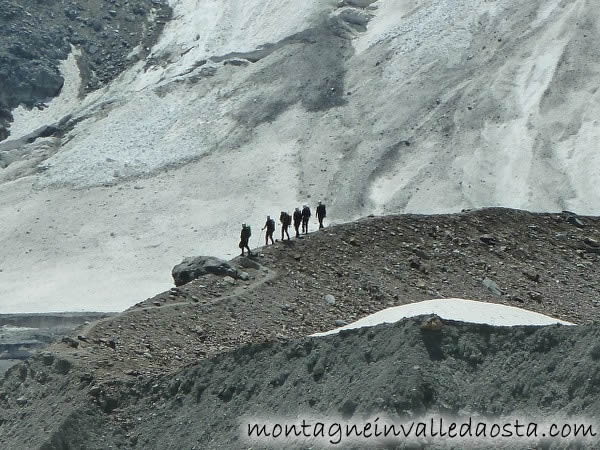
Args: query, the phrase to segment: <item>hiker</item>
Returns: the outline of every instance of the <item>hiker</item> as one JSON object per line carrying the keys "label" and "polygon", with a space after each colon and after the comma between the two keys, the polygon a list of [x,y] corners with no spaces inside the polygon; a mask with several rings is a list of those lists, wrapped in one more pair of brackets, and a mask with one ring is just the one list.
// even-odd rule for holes
{"label": "hiker", "polygon": [[302,231],[304,234],[308,233],[308,225],[311,214],[310,208],[309,208],[307,204],[303,205],[302,213]]}
{"label": "hiker", "polygon": [[248,255],[252,257],[252,253],[249,247],[249,240],[251,236],[251,227],[243,222],[242,226],[239,246],[242,251],[241,256],[244,256],[244,249],[248,249]]}
{"label": "hiker", "polygon": [[296,207],[294,212],[293,215],[293,221],[296,234],[296,237],[300,237],[299,228],[302,221],[302,214],[299,207]]}
{"label": "hiker", "polygon": [[316,209],[316,213],[319,223],[319,229],[325,228],[324,227],[323,222],[323,220],[326,216],[326,208],[324,204],[323,205],[321,201],[319,201]]}
{"label": "hiker", "polygon": [[269,238],[274,245],[273,234],[275,230],[275,221],[269,216],[267,216],[267,219],[265,225],[262,229],[261,231],[266,229],[265,244],[265,245],[269,245],[268,244]]}
{"label": "hiker", "polygon": [[284,238],[284,232],[286,236],[287,234],[287,239],[290,240],[290,235],[289,237],[288,229],[291,224],[292,219],[290,215],[286,212],[282,211],[280,217],[280,221],[282,225],[281,234],[281,239],[283,242]]}

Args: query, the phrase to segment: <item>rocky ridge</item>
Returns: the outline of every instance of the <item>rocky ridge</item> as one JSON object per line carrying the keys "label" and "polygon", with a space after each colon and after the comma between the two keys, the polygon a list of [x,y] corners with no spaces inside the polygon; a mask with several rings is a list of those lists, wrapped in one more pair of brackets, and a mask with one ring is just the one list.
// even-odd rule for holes
{"label": "rocky ridge", "polygon": [[[249,273],[246,281],[209,274],[147,300],[119,315],[78,330],[72,338],[10,370],[0,385],[3,412],[0,420],[4,446],[28,436],[28,447],[57,448],[67,445],[100,448],[105,440],[115,446],[177,448],[183,438],[193,448],[243,448],[233,431],[239,416],[265,410],[275,414],[293,414],[308,410],[331,414],[347,411],[343,404],[352,401],[351,415],[379,409],[403,417],[414,413],[464,409],[482,415],[543,410],[567,414],[594,414],[597,409],[597,323],[599,316],[597,263],[600,219],[575,216],[571,213],[539,214],[503,209],[488,209],[452,215],[371,217],[261,249],[258,259],[236,258],[230,263]],[[318,341],[305,338],[309,334],[330,329],[386,307],[426,298],[462,297],[523,307],[586,326],[501,329],[463,324],[443,324],[440,335],[423,335],[417,318],[371,331],[356,331]],[[373,363],[383,376],[364,397],[348,398],[348,385],[364,389]],[[392,382],[388,402],[381,389]],[[49,406],[60,412],[51,416],[42,414]],[[28,417],[25,433],[25,422],[15,419],[24,414]],[[465,380],[479,385],[473,389]]]}

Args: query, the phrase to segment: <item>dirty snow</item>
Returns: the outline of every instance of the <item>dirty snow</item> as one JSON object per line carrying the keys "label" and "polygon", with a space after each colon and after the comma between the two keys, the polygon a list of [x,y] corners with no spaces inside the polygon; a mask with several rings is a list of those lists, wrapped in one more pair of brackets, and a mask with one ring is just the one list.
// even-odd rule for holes
{"label": "dirty snow", "polygon": [[13,111],[14,122],[10,125],[10,139],[17,139],[45,125],[53,124],[74,111],[77,107],[79,101],[78,96],[81,83],[81,79],[76,59],[80,53],[79,49],[73,48],[73,50],[67,59],[63,61],[59,68],[64,80],[64,84],[59,96],[49,101],[44,109],[40,110],[36,108],[29,109],[21,106],[17,108]]}
{"label": "dirty snow", "polygon": [[312,336],[324,336],[337,333],[342,330],[376,326],[383,323],[393,323],[406,318],[434,314],[443,319],[497,326],[514,326],[523,325],[542,326],[555,324],[572,325],[572,323],[554,318],[538,313],[515,307],[485,302],[454,298],[444,298],[424,301],[388,308],[365,317],[348,325],[325,332],[313,334]]}

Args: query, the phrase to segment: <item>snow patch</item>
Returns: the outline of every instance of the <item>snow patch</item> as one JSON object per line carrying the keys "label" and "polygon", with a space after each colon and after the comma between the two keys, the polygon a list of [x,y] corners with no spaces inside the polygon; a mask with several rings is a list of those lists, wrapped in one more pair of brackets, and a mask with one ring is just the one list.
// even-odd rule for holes
{"label": "snow patch", "polygon": [[417,51],[422,54],[431,52],[435,49],[439,54],[456,52],[460,49],[468,47],[471,35],[466,30],[468,23],[477,19],[477,6],[470,1],[460,0],[436,0],[432,1],[414,0],[380,0],[373,5],[376,9],[376,16],[370,21],[367,32],[354,42],[356,52],[361,53],[378,44],[387,41],[398,52],[403,54]]}
{"label": "snow patch", "polygon": [[67,59],[60,64],[60,72],[64,79],[64,83],[59,96],[51,100],[43,110],[35,108],[30,109],[20,106],[13,111],[14,122],[10,126],[10,135],[9,139],[18,139],[43,126],[55,123],[75,110],[79,102],[78,96],[81,84],[81,78],[76,58],[80,56],[80,49],[72,48],[72,51]]}
{"label": "snow patch", "polygon": [[375,326],[384,323],[394,323],[405,318],[423,315],[435,314],[443,319],[481,324],[487,324],[495,326],[517,326],[521,325],[542,326],[551,325],[559,323],[563,325],[575,325],[569,322],[557,319],[538,313],[515,307],[498,304],[455,298],[437,299],[403,305],[386,309],[365,317],[348,325],[325,332],[318,333],[311,335],[316,337],[334,334],[344,330]]}
{"label": "snow patch", "polygon": [[254,50],[267,43],[274,43],[308,27],[311,20],[317,12],[327,8],[329,2],[310,0],[299,2],[292,0],[267,1],[263,0],[249,0],[242,2],[215,0],[175,0],[170,2],[174,11],[172,20],[166,24],[162,37],[152,51],[151,57],[161,59],[168,55],[173,63],[164,70],[157,71],[154,75],[160,78],[170,77],[190,67],[198,61],[213,56],[220,56],[235,52],[245,52]]}

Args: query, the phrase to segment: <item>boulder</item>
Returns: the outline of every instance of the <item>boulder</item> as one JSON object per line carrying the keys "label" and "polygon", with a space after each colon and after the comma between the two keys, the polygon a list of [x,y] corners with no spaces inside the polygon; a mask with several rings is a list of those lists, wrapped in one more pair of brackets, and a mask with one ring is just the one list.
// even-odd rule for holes
{"label": "boulder", "polygon": [[227,261],[211,256],[200,256],[196,257],[185,258],[182,262],[174,267],[172,271],[172,276],[176,286],[180,286],[200,277],[207,274],[212,274],[224,276],[229,276],[233,278],[238,278],[238,271]]}
{"label": "boulder", "polygon": [[441,330],[443,326],[443,322],[441,321],[440,317],[435,314],[425,319],[421,324],[421,329],[425,331],[439,331]]}
{"label": "boulder", "polygon": [[242,271],[238,271],[238,278],[243,281],[248,281],[249,279],[249,274],[246,272]]}
{"label": "boulder", "polygon": [[488,278],[485,278],[482,282],[483,286],[487,288],[492,294],[500,296],[502,295],[502,293],[497,284],[492,280]]}
{"label": "boulder", "polygon": [[334,295],[328,294],[323,297],[323,302],[328,305],[334,305],[336,302]]}

